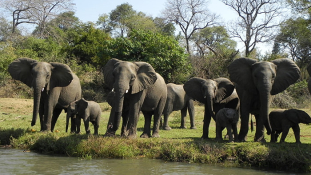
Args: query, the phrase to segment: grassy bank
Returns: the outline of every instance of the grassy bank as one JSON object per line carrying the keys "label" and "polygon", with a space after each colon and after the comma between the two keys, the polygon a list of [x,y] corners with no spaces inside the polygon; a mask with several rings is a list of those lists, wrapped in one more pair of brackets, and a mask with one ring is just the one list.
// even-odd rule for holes
{"label": "grassy bank", "polygon": [[[71,134],[65,132],[65,113],[62,113],[55,127],[55,133],[45,133],[37,132],[39,129],[39,122],[34,127],[30,127],[32,111],[32,100],[26,99],[6,99],[2,98],[0,101],[0,145],[10,145],[15,148],[30,150],[46,154],[58,154],[79,157],[86,159],[99,158],[147,158],[162,159],[166,161],[171,161],[214,164],[221,164],[225,166],[237,166],[256,167],[266,169],[284,170],[304,172],[311,172],[311,125],[300,125],[301,131],[301,141],[303,144],[294,144],[295,139],[292,131],[290,131],[285,143],[281,144],[261,143],[253,143],[254,132],[249,131],[248,138],[248,142],[240,143],[215,142],[214,139],[206,140],[200,139],[202,132],[202,125],[204,109],[202,106],[196,105],[196,125],[197,129],[193,130],[187,129],[179,129],[180,121],[180,112],[175,112],[170,115],[169,122],[172,130],[168,131],[160,130],[161,138],[141,139],[128,139],[117,136],[108,138],[102,136],[105,132],[110,110],[109,104],[101,103],[102,110],[103,110],[99,136],[85,135],[84,126],[81,127],[83,134],[79,135]],[[141,115],[138,125],[138,136],[142,133],[144,120]],[[210,137],[215,139],[215,124],[212,120],[210,130]],[[187,126],[190,127],[189,118],[187,118]],[[93,127],[90,132],[93,133]],[[309,114],[311,111],[306,110]],[[271,140],[268,136],[266,139]]]}

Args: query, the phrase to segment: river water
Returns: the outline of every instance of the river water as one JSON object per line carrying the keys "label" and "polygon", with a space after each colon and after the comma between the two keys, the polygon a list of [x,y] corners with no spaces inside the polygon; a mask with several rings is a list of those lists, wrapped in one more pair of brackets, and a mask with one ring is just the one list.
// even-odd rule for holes
{"label": "river water", "polygon": [[143,159],[128,159],[124,160],[114,159],[102,159],[84,160],[74,157],[65,157],[44,155],[31,152],[23,152],[23,150],[13,149],[0,149],[0,175],[30,174],[32,175],[36,174],[49,175],[47,174],[56,175],[90,174],[111,175],[155,175],[222,175],[277,175],[294,175],[294,173],[278,172],[266,171],[241,168],[231,168],[201,164],[175,163],[169,162],[165,162],[161,160]]}

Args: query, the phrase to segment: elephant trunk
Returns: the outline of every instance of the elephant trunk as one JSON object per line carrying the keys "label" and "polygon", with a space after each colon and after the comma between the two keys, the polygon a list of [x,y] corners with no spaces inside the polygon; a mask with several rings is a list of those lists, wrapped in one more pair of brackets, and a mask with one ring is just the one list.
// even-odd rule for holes
{"label": "elephant trunk", "polygon": [[210,95],[207,95],[206,98],[207,103],[207,107],[209,114],[214,120],[215,121],[216,121],[216,117],[214,111],[213,104],[214,106],[214,97]]}
{"label": "elephant trunk", "polygon": [[[31,126],[34,126],[36,124],[37,116],[38,115],[40,106],[41,94],[44,89],[44,85],[40,86],[34,86],[34,99],[33,112],[33,116],[31,124]],[[43,129],[42,126],[42,122],[44,121],[40,121],[41,123],[41,130]]]}
{"label": "elephant trunk", "polygon": [[[267,130],[267,131],[271,130],[269,119],[269,107],[271,98],[270,91],[270,90],[266,91],[261,91],[259,92],[260,98],[260,107],[259,116],[256,120],[256,128],[255,141],[263,141],[264,139],[264,126],[268,127]],[[266,83],[269,84],[265,86],[270,86],[271,82],[270,84]],[[264,88],[259,88],[262,89],[267,89],[266,87]],[[267,88],[270,89],[272,88]]]}
{"label": "elephant trunk", "polygon": [[111,113],[109,121],[108,128],[109,129],[114,132],[118,130],[121,121],[121,117],[123,108],[124,99],[125,91],[127,91],[122,89],[124,88],[119,88],[121,89],[117,89],[116,91],[113,108],[114,108],[111,112]]}

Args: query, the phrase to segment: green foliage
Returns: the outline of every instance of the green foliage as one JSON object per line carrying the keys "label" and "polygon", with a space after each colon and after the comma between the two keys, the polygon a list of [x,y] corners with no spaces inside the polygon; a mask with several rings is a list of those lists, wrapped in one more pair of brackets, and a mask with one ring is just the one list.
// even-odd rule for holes
{"label": "green foliage", "polygon": [[184,51],[184,49],[179,46],[177,41],[174,38],[156,33],[146,31],[138,30],[134,30],[129,33],[127,38],[120,37],[115,39],[108,42],[108,46],[102,46],[100,54],[104,61],[103,62],[107,61],[106,58],[117,58],[122,60],[131,61],[142,61],[147,62],[152,65],[155,70],[161,75],[162,75],[167,82],[172,82],[179,83],[185,80],[188,75],[189,75],[191,67],[188,60],[187,56]]}
{"label": "green foliage", "polygon": [[93,24],[88,24],[86,25],[78,26],[74,28],[69,30],[69,34],[68,34],[71,39],[71,42],[65,44],[64,49],[63,47],[63,52],[66,53],[68,58],[74,57],[78,59],[80,63],[87,63],[96,66],[100,63],[100,60],[97,54],[99,51],[98,49],[103,46],[106,42],[106,41],[110,39],[109,35],[103,31],[94,27]]}

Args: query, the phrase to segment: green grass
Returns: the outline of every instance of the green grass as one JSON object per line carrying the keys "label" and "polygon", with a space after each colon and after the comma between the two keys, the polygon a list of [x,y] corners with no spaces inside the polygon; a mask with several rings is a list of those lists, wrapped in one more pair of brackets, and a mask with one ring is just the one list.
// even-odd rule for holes
{"label": "green grass", "polygon": [[[140,115],[137,134],[137,139],[130,139],[119,137],[120,131],[117,132],[117,136],[113,137],[102,137],[105,132],[110,110],[109,104],[105,103],[100,104],[103,110],[102,115],[99,132],[100,136],[86,135],[83,124],[81,127],[82,134],[78,135],[65,132],[65,113],[61,114],[55,127],[55,132],[51,133],[46,133],[38,132],[39,128],[39,118],[37,124],[33,127],[30,126],[32,116],[32,100],[18,99],[0,99],[0,145],[10,145],[15,148],[29,150],[46,154],[57,154],[80,157],[85,159],[100,158],[119,158],[123,159],[134,158],[144,158],[161,159],[167,161],[218,164],[229,166],[265,168],[280,170],[307,172],[311,172],[311,134],[310,125],[301,124],[301,140],[302,144],[294,144],[295,140],[292,130],[286,138],[286,143],[261,143],[253,142],[255,132],[248,131],[248,142],[238,143],[219,142],[214,141],[215,135],[215,122],[211,121],[209,134],[211,139],[207,140],[201,139],[203,122],[204,107],[196,104],[196,117],[195,122],[197,129],[179,129],[180,123],[180,112],[174,112],[170,115],[169,124],[172,129],[171,131],[160,130],[160,138],[143,139],[139,137],[143,130],[144,118]],[[190,120],[187,116],[186,127],[190,128]],[[93,133],[93,127],[91,124],[91,133]],[[309,110],[303,109],[308,113],[310,114]],[[270,138],[266,136],[268,142]]]}

